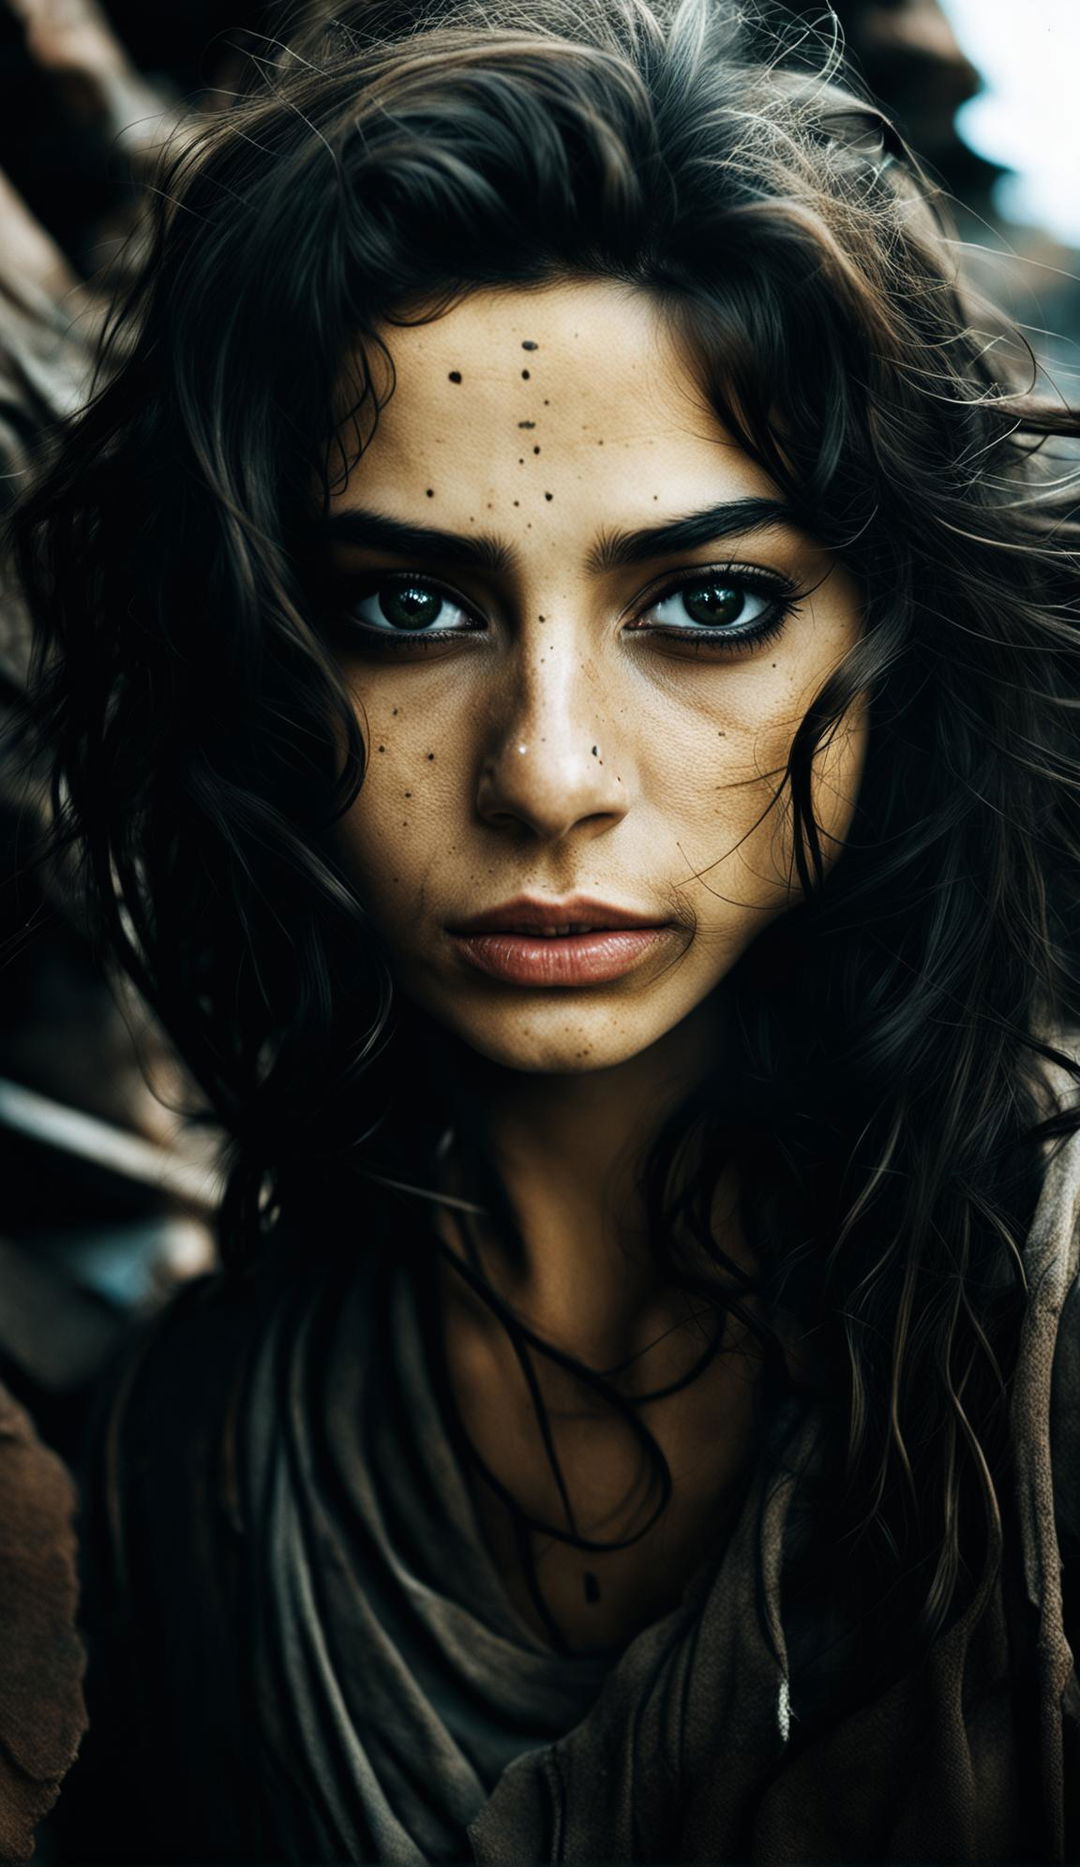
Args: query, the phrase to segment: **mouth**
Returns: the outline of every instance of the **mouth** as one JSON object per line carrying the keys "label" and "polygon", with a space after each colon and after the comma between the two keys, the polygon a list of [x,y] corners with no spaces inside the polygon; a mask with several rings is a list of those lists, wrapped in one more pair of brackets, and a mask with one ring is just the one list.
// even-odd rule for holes
{"label": "mouth", "polygon": [[464,935],[497,932],[555,937],[619,930],[643,930],[671,924],[655,916],[583,896],[569,897],[562,901],[546,901],[536,897],[520,896],[448,927],[451,934]]}
{"label": "mouth", "polygon": [[678,934],[674,923],[632,910],[579,897],[563,902],[544,902],[521,897],[447,928],[460,955],[469,967],[510,984],[571,987],[599,984],[624,976]]}

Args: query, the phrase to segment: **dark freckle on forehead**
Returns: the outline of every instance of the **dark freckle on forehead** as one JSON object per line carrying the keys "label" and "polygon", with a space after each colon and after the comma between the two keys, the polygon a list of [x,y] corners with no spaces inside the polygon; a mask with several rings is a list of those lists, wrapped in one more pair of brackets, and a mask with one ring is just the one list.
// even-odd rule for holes
{"label": "dark freckle on forehead", "polygon": [[400,710],[395,706],[392,710],[392,715],[397,716]]}
{"label": "dark freckle on forehead", "polygon": [[539,455],[541,451],[540,445],[535,445],[533,448],[533,455]]}
{"label": "dark freckle on forehead", "polygon": [[426,491],[426,495],[429,499],[434,497],[434,489],[428,488]]}
{"label": "dark freckle on forehead", "polygon": [[521,375],[523,380],[530,380],[530,371],[527,369],[522,369]]}
{"label": "dark freckle on forehead", "polygon": [[433,761],[436,755],[433,751],[429,751],[426,755],[427,761]]}
{"label": "dark freckle on forehead", "polygon": [[544,398],[543,405],[544,407],[550,406],[549,399]]}
{"label": "dark freckle on forehead", "polygon": [[449,374],[448,379],[453,383],[460,384],[462,380],[462,373],[457,370],[452,370]]}
{"label": "dark freckle on forehead", "polygon": [[530,420],[523,420],[518,422],[519,429],[523,429],[530,430],[535,428],[535,422]]}
{"label": "dark freckle on forehead", "polygon": [[553,493],[549,491],[545,491],[544,497],[546,501],[553,501]]}
{"label": "dark freckle on forehead", "polygon": [[523,340],[521,347],[527,351],[533,351],[537,350],[539,346],[537,342],[533,340]]}
{"label": "dark freckle on forehead", "polygon": [[514,507],[519,507],[520,501],[516,499],[512,502]]}

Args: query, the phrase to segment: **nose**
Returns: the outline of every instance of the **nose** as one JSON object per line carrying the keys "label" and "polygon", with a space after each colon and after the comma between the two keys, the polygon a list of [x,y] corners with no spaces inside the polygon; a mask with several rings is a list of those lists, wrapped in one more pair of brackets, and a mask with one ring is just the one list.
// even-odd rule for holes
{"label": "nose", "polygon": [[577,831],[598,835],[622,819],[628,808],[628,776],[617,757],[611,722],[605,717],[597,674],[569,640],[560,646],[552,625],[545,642],[520,646],[493,701],[479,774],[476,803],[479,816],[494,827],[525,831],[545,841],[555,841]]}

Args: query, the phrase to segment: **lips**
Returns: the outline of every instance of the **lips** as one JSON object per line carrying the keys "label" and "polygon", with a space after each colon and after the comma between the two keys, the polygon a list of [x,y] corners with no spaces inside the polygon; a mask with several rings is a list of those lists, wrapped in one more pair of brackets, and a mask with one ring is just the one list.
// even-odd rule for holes
{"label": "lips", "polygon": [[449,932],[459,935],[499,932],[558,937],[609,930],[655,928],[666,924],[655,917],[581,896],[572,897],[562,902],[546,902],[522,896],[450,927]]}
{"label": "lips", "polygon": [[448,929],[462,958],[471,968],[507,983],[525,986],[584,986],[609,982],[633,970],[677,932],[673,925],[630,910],[578,896],[562,902],[543,902],[521,897]]}

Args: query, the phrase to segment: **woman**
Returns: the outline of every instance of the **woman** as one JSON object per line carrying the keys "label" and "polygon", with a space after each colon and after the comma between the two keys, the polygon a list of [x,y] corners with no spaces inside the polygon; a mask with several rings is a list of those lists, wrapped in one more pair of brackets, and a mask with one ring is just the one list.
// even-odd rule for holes
{"label": "woman", "polygon": [[805,38],[740,37],[724,5],[453,0],[435,7],[357,6],[268,63],[260,87],[173,166],[149,270],[119,325],[110,376],[20,518],[21,566],[40,631],[38,714],[98,925],[160,1014],[233,1139],[221,1225],[226,1271],[172,1308],[114,1397],[87,1523],[92,1734],[71,1816],[75,1850],[150,1860],[1061,1860],[1075,1844],[1075,1682],[1064,1625],[1075,1533],[1073,1337],[1055,1332],[1072,1273],[1077,1156],[1071,932],[1077,872],[1076,569],[1070,471],[1050,456],[1076,419],[1025,392],[965,305],[923,181],[875,113],[815,66]]}

